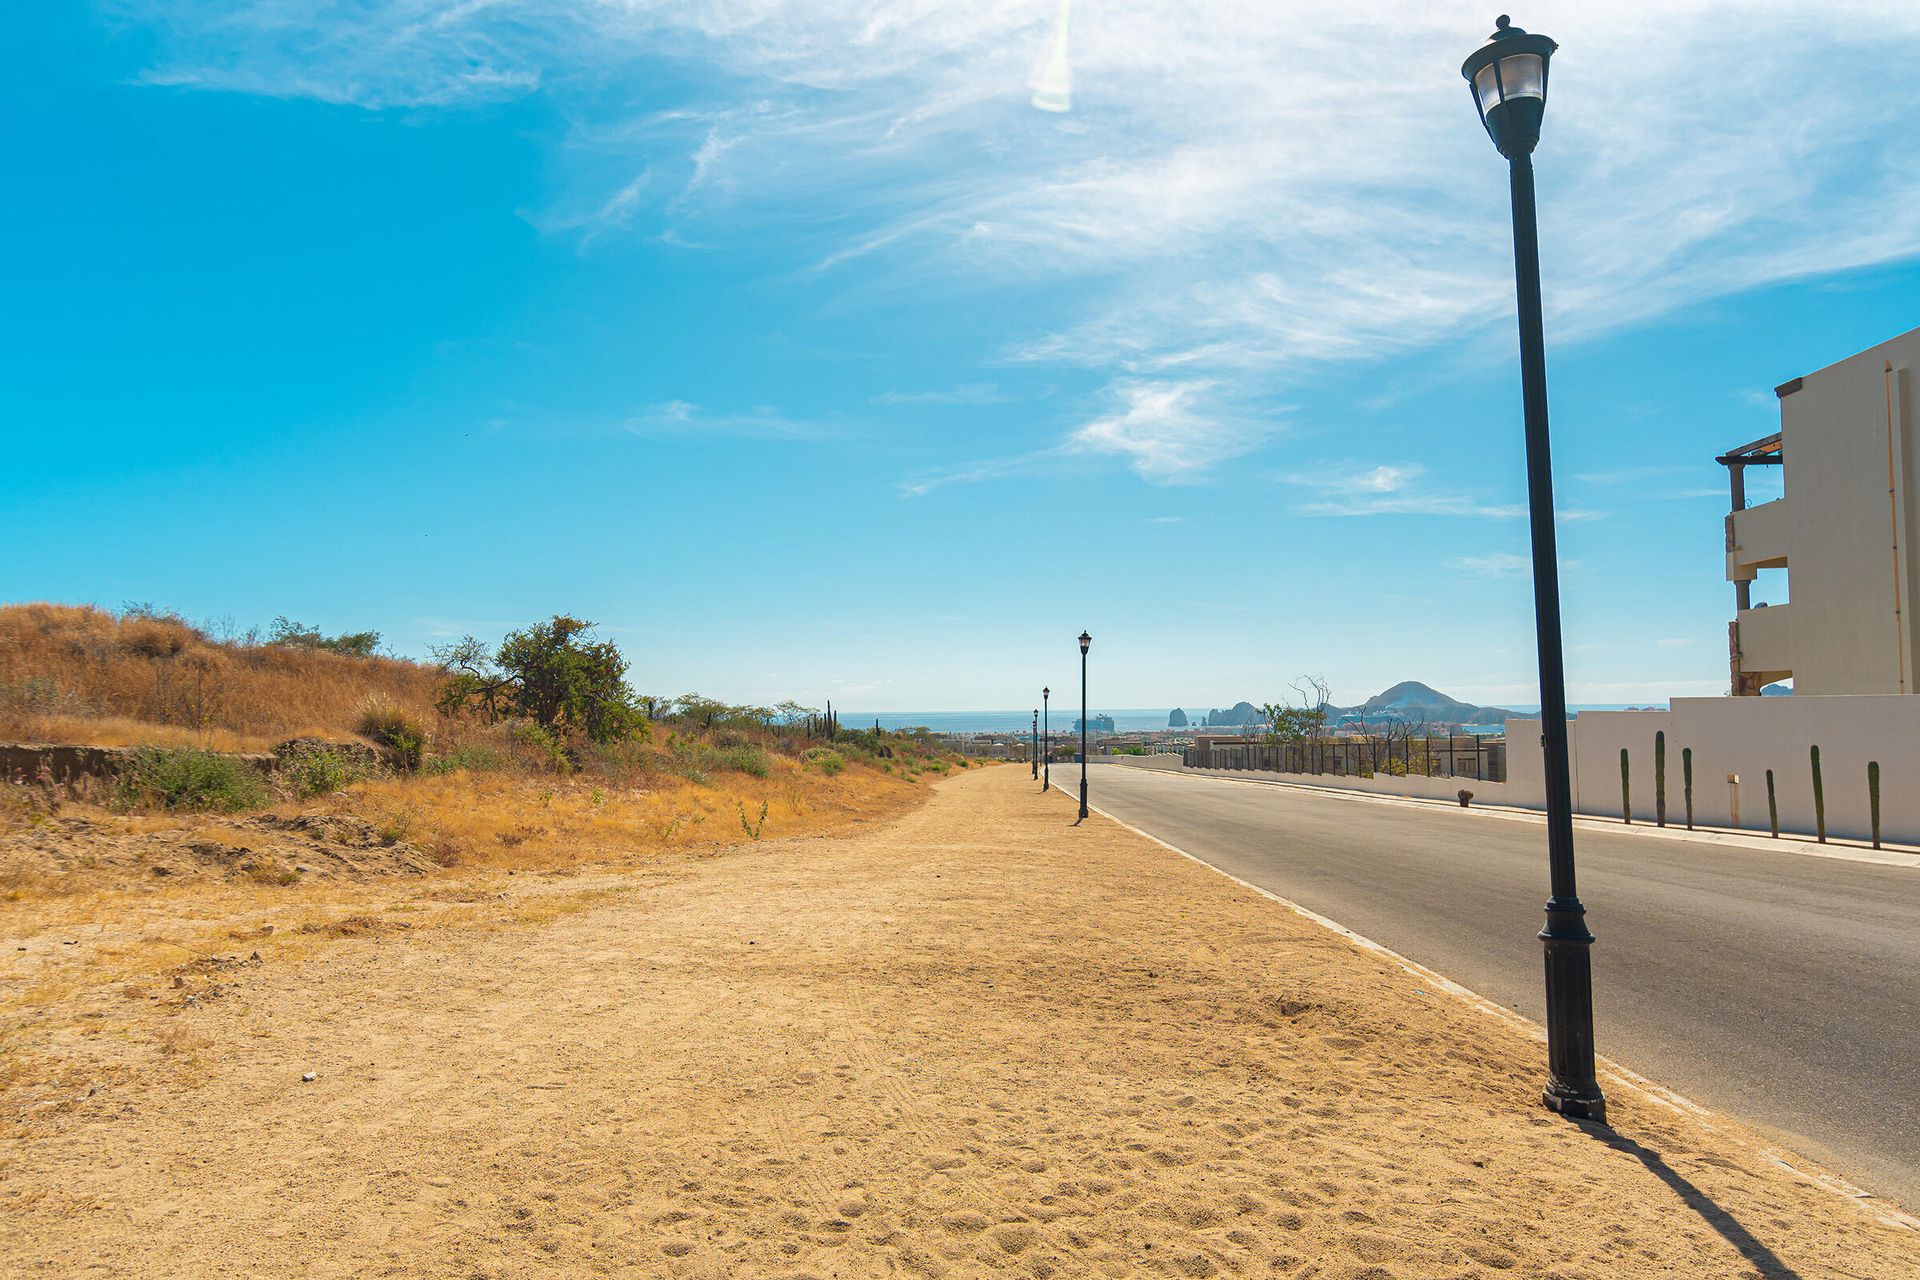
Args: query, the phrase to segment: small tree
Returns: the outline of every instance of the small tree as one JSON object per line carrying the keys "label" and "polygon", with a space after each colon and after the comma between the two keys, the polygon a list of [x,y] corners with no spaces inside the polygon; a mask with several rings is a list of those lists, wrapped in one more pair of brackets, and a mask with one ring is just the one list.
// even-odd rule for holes
{"label": "small tree", "polygon": [[507,715],[522,716],[554,734],[577,734],[595,742],[611,742],[645,730],[646,721],[624,679],[628,664],[612,641],[592,641],[585,637],[594,624],[565,615],[556,615],[548,621],[508,634],[495,654],[473,636],[434,652],[445,674],[438,702],[444,711],[478,713],[493,721]]}

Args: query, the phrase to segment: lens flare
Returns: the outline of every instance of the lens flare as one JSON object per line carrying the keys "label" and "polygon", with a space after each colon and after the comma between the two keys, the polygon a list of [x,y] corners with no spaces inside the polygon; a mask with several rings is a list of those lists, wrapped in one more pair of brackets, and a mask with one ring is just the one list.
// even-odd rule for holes
{"label": "lens flare", "polygon": [[1041,110],[1063,113],[1071,109],[1072,74],[1068,54],[1068,34],[1072,0],[1060,0],[1056,29],[1048,54],[1037,66],[1030,80],[1030,86],[1033,91],[1032,105]]}

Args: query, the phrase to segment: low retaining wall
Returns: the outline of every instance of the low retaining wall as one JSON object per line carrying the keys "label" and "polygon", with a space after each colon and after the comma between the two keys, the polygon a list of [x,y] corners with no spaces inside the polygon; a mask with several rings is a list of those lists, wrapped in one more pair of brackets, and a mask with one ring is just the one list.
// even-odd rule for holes
{"label": "low retaining wall", "polygon": [[[91,780],[110,780],[129,769],[140,748],[129,747],[103,747],[68,744],[18,743],[0,745],[0,778],[10,782],[73,787]],[[291,757],[317,750],[347,754],[368,771],[383,763],[380,751],[362,742],[336,742],[303,738],[280,743],[273,752],[223,752],[218,754],[243,763],[265,776],[273,776]]]}

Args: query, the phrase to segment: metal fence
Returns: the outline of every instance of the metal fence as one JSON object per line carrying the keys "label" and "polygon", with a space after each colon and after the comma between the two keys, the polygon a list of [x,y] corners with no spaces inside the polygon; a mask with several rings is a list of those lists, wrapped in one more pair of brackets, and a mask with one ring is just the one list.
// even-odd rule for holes
{"label": "metal fence", "polygon": [[1437,735],[1403,736],[1339,735],[1312,742],[1274,744],[1255,742],[1188,747],[1182,754],[1187,767],[1364,777],[1379,775],[1461,778],[1492,782],[1507,781],[1505,738],[1482,735]]}

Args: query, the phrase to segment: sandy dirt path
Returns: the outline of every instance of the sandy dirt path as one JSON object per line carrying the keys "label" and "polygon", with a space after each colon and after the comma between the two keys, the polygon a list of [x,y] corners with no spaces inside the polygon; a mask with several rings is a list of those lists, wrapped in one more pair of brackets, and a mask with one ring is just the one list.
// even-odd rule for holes
{"label": "sandy dirt path", "polygon": [[1920,1235],[1771,1161],[1757,1137],[1615,1090],[1613,1134],[1552,1119],[1537,1107],[1542,1050],[1525,1035],[1299,916],[1100,818],[1075,829],[1069,799],[1038,795],[1022,769],[996,767],[943,782],[924,809],[860,836],[768,842],[602,882],[593,904],[534,925],[371,934],[236,973],[223,998],[150,1012],[74,1046],[101,1085],[69,1106],[13,1117],[0,1167],[0,1271],[17,1276],[675,1276],[1270,1275],[1342,1277],[1920,1276]]}

